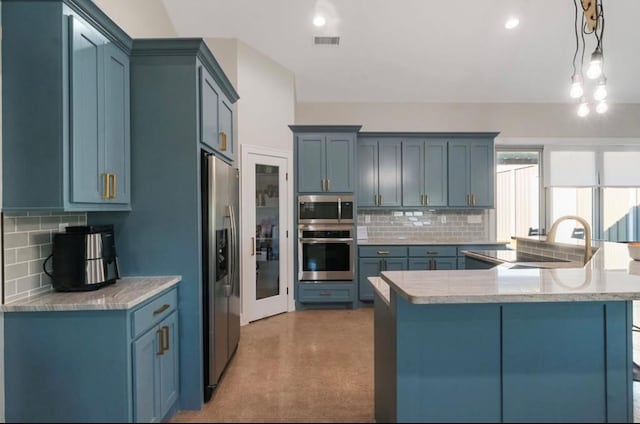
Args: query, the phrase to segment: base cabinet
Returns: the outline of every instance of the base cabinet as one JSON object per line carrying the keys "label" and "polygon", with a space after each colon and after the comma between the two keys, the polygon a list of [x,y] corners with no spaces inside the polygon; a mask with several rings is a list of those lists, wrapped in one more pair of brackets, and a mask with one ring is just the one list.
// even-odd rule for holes
{"label": "base cabinet", "polygon": [[7,422],[157,422],[170,418],[179,396],[179,368],[177,288],[173,287],[129,310],[82,310],[41,312],[12,312],[4,314],[5,336],[5,385],[12,388],[6,391],[5,418]]}
{"label": "base cabinet", "polygon": [[141,336],[133,343],[134,383],[134,396],[135,412],[134,417],[136,422],[158,422],[166,415],[177,399],[179,383],[178,378],[178,322],[177,311],[173,313]]}

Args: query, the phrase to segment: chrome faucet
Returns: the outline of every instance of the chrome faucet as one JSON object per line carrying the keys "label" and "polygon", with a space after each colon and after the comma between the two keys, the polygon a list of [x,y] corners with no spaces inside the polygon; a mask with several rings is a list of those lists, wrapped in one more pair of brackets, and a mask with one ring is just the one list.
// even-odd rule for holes
{"label": "chrome faucet", "polygon": [[554,242],[556,237],[557,229],[559,223],[565,220],[575,220],[579,222],[583,225],[585,232],[585,238],[584,236],[585,243],[584,264],[586,264],[590,259],[592,255],[591,236],[591,229],[590,225],[584,218],[574,215],[566,215],[557,219],[552,225],[546,237],[546,241],[550,242]]}

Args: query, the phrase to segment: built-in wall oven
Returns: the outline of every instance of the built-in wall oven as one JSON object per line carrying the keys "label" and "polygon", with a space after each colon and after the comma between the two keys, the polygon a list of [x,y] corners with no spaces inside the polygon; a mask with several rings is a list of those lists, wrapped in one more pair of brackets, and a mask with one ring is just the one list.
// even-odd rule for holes
{"label": "built-in wall oven", "polygon": [[325,224],[299,224],[298,245],[299,281],[349,281],[354,279],[355,247],[353,233],[353,225]]}

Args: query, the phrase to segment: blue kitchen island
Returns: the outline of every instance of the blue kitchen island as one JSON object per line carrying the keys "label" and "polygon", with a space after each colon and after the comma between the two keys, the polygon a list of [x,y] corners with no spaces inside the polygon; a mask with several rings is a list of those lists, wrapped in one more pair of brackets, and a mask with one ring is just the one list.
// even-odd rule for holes
{"label": "blue kitchen island", "polygon": [[380,278],[370,278],[375,290],[375,417],[377,422],[524,422],[633,422],[632,378],[632,300],[640,298],[640,274],[630,261],[625,246],[612,243],[603,243],[587,265],[568,269],[541,269],[501,265],[492,269],[448,271],[399,271],[383,272]]}

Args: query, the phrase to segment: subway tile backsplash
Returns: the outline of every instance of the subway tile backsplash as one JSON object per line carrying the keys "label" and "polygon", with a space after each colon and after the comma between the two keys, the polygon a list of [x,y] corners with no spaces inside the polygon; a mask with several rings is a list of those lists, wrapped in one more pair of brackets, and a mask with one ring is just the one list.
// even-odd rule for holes
{"label": "subway tile backsplash", "polygon": [[87,219],[86,213],[31,212],[26,213],[4,213],[4,283],[5,303],[32,296],[51,290],[51,283],[49,278],[42,270],[43,261],[52,253],[52,234],[59,231],[60,224],[75,225],[86,225]]}
{"label": "subway tile backsplash", "polygon": [[482,241],[490,239],[489,220],[489,210],[434,210],[397,211],[389,210],[358,210],[357,225],[367,227],[368,240],[380,239],[401,238],[438,242],[445,242]]}

